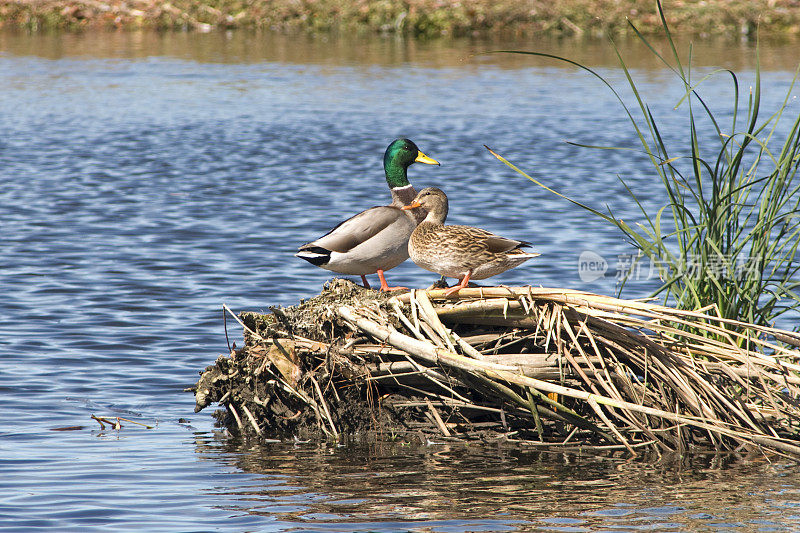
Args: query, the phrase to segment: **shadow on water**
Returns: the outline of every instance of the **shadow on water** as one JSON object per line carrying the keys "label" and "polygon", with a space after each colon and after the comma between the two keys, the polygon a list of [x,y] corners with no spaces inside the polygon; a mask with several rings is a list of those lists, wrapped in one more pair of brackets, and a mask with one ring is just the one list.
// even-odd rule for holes
{"label": "shadow on water", "polygon": [[253,445],[231,439],[198,444],[197,454],[253,475],[247,484],[223,490],[237,511],[273,517],[306,530],[323,530],[345,525],[353,530],[469,531],[519,529],[588,531],[600,528],[636,528],[694,530],[708,528],[757,527],[782,529],[800,526],[800,516],[791,513],[800,492],[795,465],[771,464],[762,458],[747,458],[733,454],[630,458],[616,454],[584,456],[580,454],[533,451],[507,444],[404,446],[388,443],[372,446],[321,447],[279,444]]}

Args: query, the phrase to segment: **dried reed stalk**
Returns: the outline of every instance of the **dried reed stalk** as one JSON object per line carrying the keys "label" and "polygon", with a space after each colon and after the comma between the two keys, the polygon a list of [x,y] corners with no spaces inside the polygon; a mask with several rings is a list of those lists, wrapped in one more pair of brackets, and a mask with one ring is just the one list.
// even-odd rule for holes
{"label": "dried reed stalk", "polygon": [[[748,448],[800,458],[800,408],[795,400],[800,394],[800,334],[719,318],[712,310],[683,311],[645,301],[625,300],[573,290],[524,287],[468,288],[446,297],[441,290],[415,291],[385,299],[345,283],[322,295],[321,302],[300,322],[326,325],[316,331],[299,329],[290,311],[274,310],[270,325],[251,328],[234,315],[245,329],[246,346],[202,378],[195,389],[199,410],[213,400],[227,406],[237,429],[269,437],[270,423],[289,424],[302,419],[333,441],[352,430],[349,401],[361,402],[369,409],[396,409],[407,417],[391,431],[433,438],[507,438],[562,449],[577,446],[595,446],[606,449],[677,451],[692,449],[734,450]],[[276,420],[268,417],[277,400],[284,402]]]}
{"label": "dried reed stalk", "polygon": [[[543,425],[543,421],[569,423],[633,452],[644,444],[664,450],[683,450],[692,445],[724,450],[749,446],[800,457],[800,412],[793,399],[800,390],[800,334],[721,318],[705,312],[679,310],[648,302],[620,299],[573,290],[520,287],[467,288],[447,297],[443,290],[413,291],[392,298],[384,308],[343,305],[334,311],[354,329],[394,348],[384,355],[403,353],[422,366],[413,368],[417,377],[430,373],[441,384],[441,377],[452,374],[458,382],[457,389],[442,385],[436,395],[422,391],[435,399],[444,389],[460,396],[461,407],[473,402],[475,409],[506,402],[514,416],[524,418],[539,437],[555,444],[561,437]],[[375,357],[375,345],[354,349],[363,357]],[[464,385],[476,388],[467,400]],[[395,377],[408,376],[410,366]]]}

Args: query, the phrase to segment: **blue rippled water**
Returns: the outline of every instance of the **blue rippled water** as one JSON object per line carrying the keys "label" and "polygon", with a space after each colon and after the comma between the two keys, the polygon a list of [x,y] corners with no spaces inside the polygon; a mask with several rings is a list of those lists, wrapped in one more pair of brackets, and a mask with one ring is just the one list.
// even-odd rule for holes
{"label": "blue rippled water", "polygon": [[[584,72],[540,63],[470,55],[486,46],[474,43],[431,44],[379,41],[349,45],[246,35],[224,36],[127,35],[42,37],[4,34],[0,39],[0,392],[3,414],[0,430],[0,529],[199,531],[462,531],[632,529],[700,529],[797,530],[800,480],[794,466],[720,459],[657,464],[546,455],[495,447],[475,451],[456,447],[354,449],[276,443],[257,447],[236,442],[214,428],[208,411],[195,415],[192,395],[183,392],[226,346],[220,305],[244,311],[291,304],[317,293],[330,274],[291,256],[298,246],[326,231],[343,216],[388,200],[380,161],[387,143],[400,134],[411,138],[442,167],[412,166],[412,183],[443,187],[451,198],[451,222],[475,225],[534,242],[542,257],[495,279],[506,284],[530,283],[614,292],[613,278],[585,285],[578,276],[577,255],[588,249],[610,258],[630,250],[615,232],[512,173],[482,148],[487,143],[548,184],[596,207],[609,203],[624,217],[636,216],[616,175],[648,188],[647,163],[626,152],[592,152],[563,142],[634,145],[635,139],[612,95]],[[672,109],[679,95],[664,71],[642,68],[637,75],[671,136],[679,137],[685,125]],[[391,283],[427,287],[436,277],[407,263],[388,273]],[[92,415],[129,418],[155,427],[101,428]],[[792,75],[778,68],[764,75],[779,99]],[[613,81],[624,82],[622,73],[603,63],[598,68]],[[728,85],[712,81],[706,89],[722,100]],[[659,204],[655,188],[646,201]],[[632,288],[646,295],[648,284]]]}

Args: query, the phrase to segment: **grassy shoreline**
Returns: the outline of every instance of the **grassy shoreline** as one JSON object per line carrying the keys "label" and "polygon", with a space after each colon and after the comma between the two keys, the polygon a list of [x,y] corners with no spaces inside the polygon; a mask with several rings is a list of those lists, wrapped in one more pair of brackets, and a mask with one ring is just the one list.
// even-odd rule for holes
{"label": "grassy shoreline", "polygon": [[[259,2],[238,0],[0,0],[0,27],[34,31],[100,29],[112,28],[209,31],[239,28],[292,32],[327,33],[396,33],[422,37],[479,35],[499,34],[518,37],[539,34],[570,36],[620,35],[630,32],[626,19],[632,19],[643,33],[652,34],[661,30],[655,2],[639,0],[391,0],[263,0]],[[675,0],[664,2],[667,19],[674,32],[702,36],[754,36],[758,27],[761,35],[800,35],[800,0]]]}

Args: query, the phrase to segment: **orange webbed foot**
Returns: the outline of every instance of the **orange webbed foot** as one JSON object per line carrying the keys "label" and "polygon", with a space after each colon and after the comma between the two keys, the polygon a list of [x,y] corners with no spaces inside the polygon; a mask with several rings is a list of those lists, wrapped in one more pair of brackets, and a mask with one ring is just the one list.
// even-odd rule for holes
{"label": "orange webbed foot", "polygon": [[384,275],[383,270],[377,270],[378,276],[381,282],[380,290],[386,292],[401,290],[410,290],[406,287],[399,286],[395,287],[390,287],[386,281]]}

